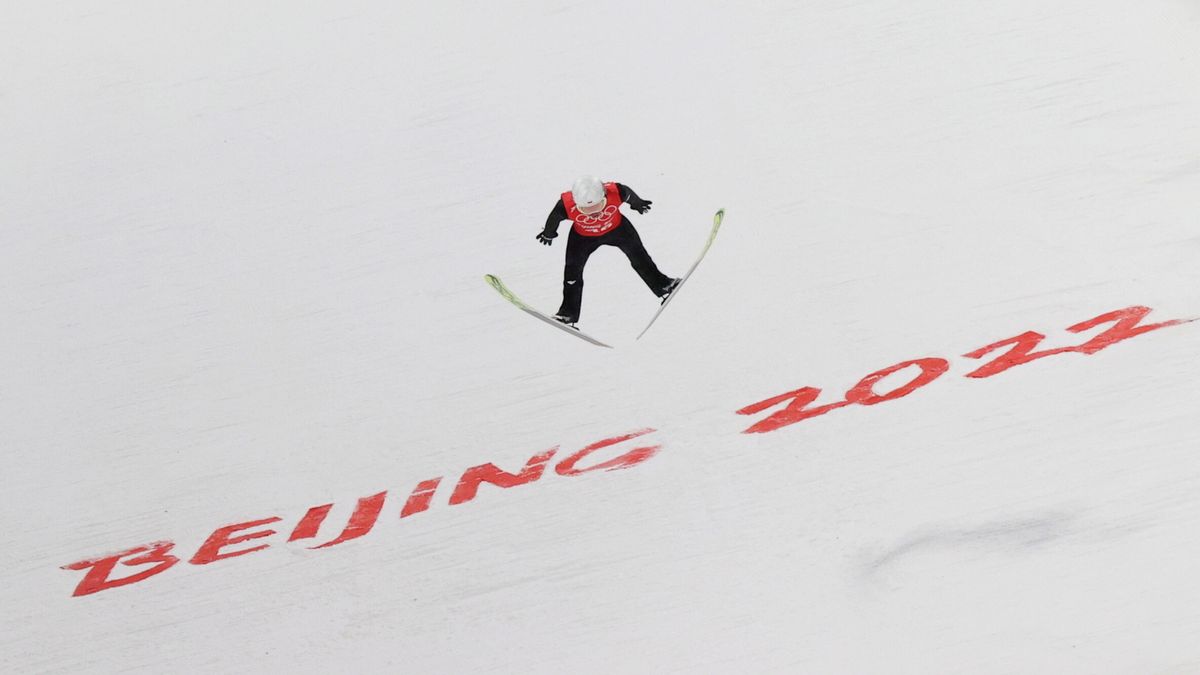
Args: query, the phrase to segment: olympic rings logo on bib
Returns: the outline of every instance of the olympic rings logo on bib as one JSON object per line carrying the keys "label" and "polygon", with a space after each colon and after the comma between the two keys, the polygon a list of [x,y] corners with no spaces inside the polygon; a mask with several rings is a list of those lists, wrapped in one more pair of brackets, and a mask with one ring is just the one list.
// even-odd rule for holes
{"label": "olympic rings logo on bib", "polygon": [[581,229],[590,232],[600,232],[606,229],[611,229],[614,219],[617,215],[619,210],[619,206],[610,204],[606,206],[604,210],[595,214],[584,214],[580,212],[577,217],[573,219],[576,225]]}

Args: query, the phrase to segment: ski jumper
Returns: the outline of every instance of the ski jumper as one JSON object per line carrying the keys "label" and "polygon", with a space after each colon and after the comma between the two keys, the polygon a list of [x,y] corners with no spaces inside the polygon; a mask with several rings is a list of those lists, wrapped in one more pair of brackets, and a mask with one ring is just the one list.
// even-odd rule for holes
{"label": "ski jumper", "polygon": [[563,220],[571,220],[573,224],[567,243],[563,288],[563,299],[558,314],[567,318],[569,323],[577,322],[581,308],[583,285],[583,271],[590,256],[601,246],[616,246],[627,256],[633,268],[656,296],[664,296],[672,280],[660,271],[646,250],[634,226],[620,211],[620,204],[639,198],[631,189],[618,183],[605,183],[606,202],[604,210],[590,216],[579,211],[570,192],[564,192],[548,217],[543,234],[553,238]]}

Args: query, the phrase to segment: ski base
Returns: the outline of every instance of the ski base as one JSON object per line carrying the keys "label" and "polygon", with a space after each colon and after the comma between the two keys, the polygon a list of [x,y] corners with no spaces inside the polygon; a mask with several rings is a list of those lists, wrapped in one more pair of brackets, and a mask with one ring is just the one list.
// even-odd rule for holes
{"label": "ski base", "polygon": [[512,293],[498,277],[489,274],[484,277],[486,282],[491,286],[503,297],[519,309],[544,322],[564,332],[597,346],[611,349],[611,346],[587,334],[576,328],[563,323],[529,306]]}
{"label": "ski base", "polygon": [[682,288],[701,262],[711,247],[722,224],[725,212],[724,208],[717,210],[714,216],[713,225],[706,243],[696,260],[671,293],[664,301],[646,326],[638,335],[636,339],[640,339],[650,328]]}

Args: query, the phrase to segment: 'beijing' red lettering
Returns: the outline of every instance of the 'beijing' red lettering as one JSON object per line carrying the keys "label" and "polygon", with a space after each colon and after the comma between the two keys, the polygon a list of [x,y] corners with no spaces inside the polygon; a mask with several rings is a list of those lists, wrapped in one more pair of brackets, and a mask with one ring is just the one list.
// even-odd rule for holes
{"label": "'beijing' red lettering", "polygon": [[629,468],[647,460],[660,450],[661,446],[650,446],[634,448],[617,457],[590,467],[580,469],[575,467],[578,463],[595,452],[620,443],[652,433],[654,429],[647,428],[631,433],[597,442],[588,446],[558,463],[555,468],[556,473],[565,476],[574,476],[593,471],[611,471]]}
{"label": "'beijing' red lettering", "polygon": [[326,504],[310,508],[294,529],[292,533],[289,537],[288,542],[293,542],[301,539],[314,538],[316,537],[322,524],[334,505],[332,504]]}
{"label": "'beijing' red lettering", "polygon": [[529,483],[540,479],[547,464],[557,451],[558,447],[535,455],[530,459],[519,473],[513,474],[502,470],[492,463],[488,463],[467,469],[456,486],[449,500],[450,505],[460,504],[474,499],[481,483],[486,482],[502,488],[509,488]]}
{"label": "'beijing' red lettering", "polygon": [[316,549],[328,548],[364,536],[372,530],[378,519],[387,495],[386,491],[358,500],[356,507],[350,518],[346,527],[338,537],[331,541],[311,548]]}
{"label": "'beijing' red lettering", "polygon": [[221,552],[222,548],[252,540],[270,536],[275,534],[275,530],[265,530],[235,537],[229,536],[233,533],[280,521],[279,517],[269,518],[231,525],[219,528],[208,538],[189,562],[195,565],[202,565],[211,563],[217,560],[249,554],[270,547],[266,544],[232,552]]}
{"label": "'beijing' red lettering", "polygon": [[[162,541],[126,550],[106,557],[77,562],[63,567],[68,570],[89,570],[77,586],[73,594],[77,597],[138,582],[165,571],[179,562],[177,557],[168,553],[174,546],[173,542]],[[149,565],[153,566],[126,577],[112,579],[111,576],[119,561],[123,566],[134,567]]]}
{"label": "'beijing' red lettering", "polygon": [[442,479],[440,477],[423,481],[416,486],[401,511],[400,518],[405,518],[428,509],[435,493]]}

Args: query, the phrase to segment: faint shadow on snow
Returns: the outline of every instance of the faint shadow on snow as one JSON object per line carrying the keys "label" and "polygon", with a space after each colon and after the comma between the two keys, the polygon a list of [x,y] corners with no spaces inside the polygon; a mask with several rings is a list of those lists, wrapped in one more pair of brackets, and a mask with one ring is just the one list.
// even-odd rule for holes
{"label": "faint shadow on snow", "polygon": [[1150,183],[1165,183],[1184,178],[1189,178],[1200,173],[1200,159],[1186,161],[1162,173],[1158,176],[1148,181]]}
{"label": "faint shadow on snow", "polygon": [[1052,513],[1039,516],[991,522],[973,527],[931,528],[909,535],[881,553],[868,553],[864,565],[863,574],[870,576],[881,572],[905,558],[918,554],[949,551],[960,552],[968,551],[977,554],[1004,554],[1024,552],[1044,546],[1075,533],[1075,517],[1067,514]]}

